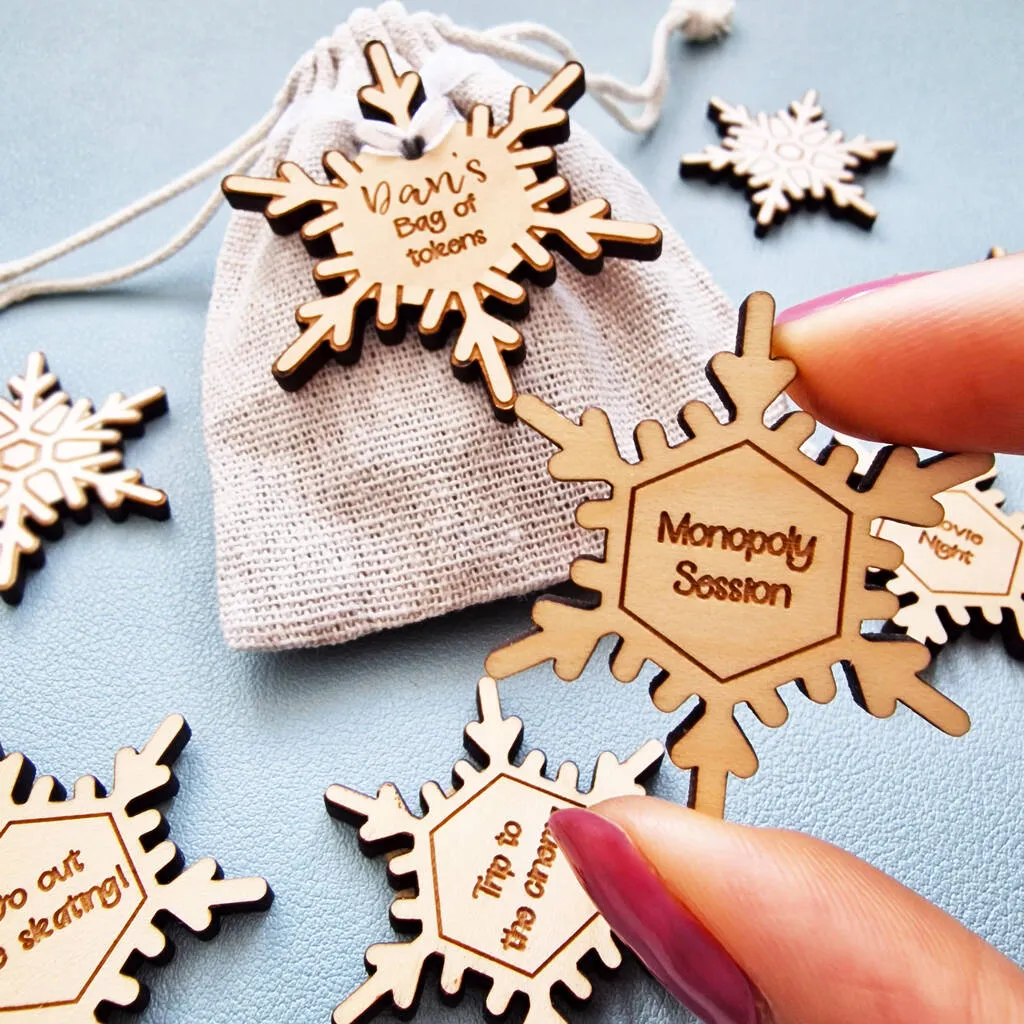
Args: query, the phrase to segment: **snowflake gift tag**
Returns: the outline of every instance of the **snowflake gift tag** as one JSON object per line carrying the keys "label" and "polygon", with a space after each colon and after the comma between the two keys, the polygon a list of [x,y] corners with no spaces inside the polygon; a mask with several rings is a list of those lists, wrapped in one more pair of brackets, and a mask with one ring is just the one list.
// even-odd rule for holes
{"label": "snowflake gift tag", "polygon": [[1003,511],[1004,496],[992,487],[996,474],[988,473],[935,496],[945,512],[941,522],[928,530],[884,519],[876,524],[876,535],[900,545],[905,557],[886,587],[902,601],[891,621],[914,639],[938,648],[950,640],[950,627],[965,628],[974,622],[981,630],[1000,625],[1008,651],[1024,656],[1024,514]]}
{"label": "snowflake gift tag", "polygon": [[0,397],[0,595],[13,602],[21,596],[23,560],[41,556],[39,537],[28,527],[31,522],[44,529],[58,527],[61,505],[76,513],[86,510],[91,493],[109,510],[123,510],[127,506],[163,519],[168,513],[166,493],[143,484],[140,471],[121,467],[122,455],[118,447],[127,428],[134,428],[166,409],[163,389],[154,387],[128,398],[116,392],[108,397],[97,411],[86,398],[73,402],[58,387],[57,377],[48,371],[43,353],[30,354],[24,375],[11,378],[8,384],[15,401]]}
{"label": "snowflake gift tag", "polygon": [[601,410],[587,410],[578,425],[530,395],[516,401],[517,415],[562,449],[549,461],[550,474],[560,480],[603,480],[612,486],[610,498],[581,504],[575,517],[583,528],[606,531],[604,559],[580,558],[570,568],[572,581],[599,594],[598,604],[587,608],[543,598],[532,609],[536,631],[489,656],[486,669],[498,679],[551,659],[560,678],[577,679],[601,638],[614,633],[622,639],[612,658],[612,672],[621,682],[635,679],[647,658],[663,670],[651,686],[655,704],[667,713],[696,698],[691,712],[670,739],[670,757],[680,768],[691,769],[691,803],[700,810],[723,815],[727,776],[750,777],[758,761],[733,713],[745,703],[766,726],[782,726],[788,713],[777,689],[792,680],[817,703],[829,702],[837,691],[832,666],[841,666],[859,703],[874,716],[887,717],[901,701],[948,734],[963,734],[970,724],[963,711],[916,675],[930,660],[926,648],[903,637],[862,635],[863,621],[885,619],[895,611],[896,597],[867,583],[868,568],[894,569],[903,558],[898,545],[872,535],[872,522],[880,516],[926,528],[941,522],[944,512],[932,495],[990,468],[991,455],[948,455],[921,465],[911,448],[886,449],[863,476],[855,473],[857,452],[836,444],[814,461],[799,449],[816,428],[813,418],[798,411],[767,427],[765,412],[797,373],[793,362],[770,356],[774,303],[767,293],[754,293],[742,307],[737,354],[720,353],[711,360],[708,373],[730,414],[725,424],[702,402],[687,403],[679,417],[688,440],[671,447],[660,423],[645,420],[634,432],[639,461],[631,464],[620,456],[608,419]]}
{"label": "snowflake gift tag", "polygon": [[334,1010],[333,1024],[354,1024],[390,998],[399,1010],[408,1010],[417,1000],[423,968],[430,957],[443,957],[440,985],[447,997],[460,993],[466,971],[492,980],[485,1007],[490,1014],[503,1014],[516,994],[529,998],[526,1024],[565,1024],[551,1002],[551,988],[561,982],[580,1000],[591,996],[591,984],[578,967],[581,959],[594,951],[609,969],[619,966],[622,957],[607,925],[583,890],[546,824],[555,809],[589,806],[611,797],[645,792],[638,781],[656,768],[664,753],[660,744],[651,740],[621,764],[610,752],[599,756],[590,791],[578,791],[578,767],[569,761],[561,765],[554,780],[544,774],[545,756],[532,749],[518,766],[512,761],[524,733],[520,719],[503,717],[494,680],[484,677],[478,684],[479,720],[465,727],[466,744],[485,767],[460,760],[453,768],[454,789],[447,793],[431,781],[421,789],[422,817],[413,816],[393,785],[383,785],[375,799],[335,784],[324,795],[330,813],[360,825],[359,836],[368,852],[402,849],[389,860],[388,875],[397,883],[410,882],[415,894],[403,893],[391,905],[395,925],[419,932],[413,940],[372,945],[365,956],[372,975]]}
{"label": "snowflake gift tag", "polygon": [[[568,108],[584,91],[583,68],[570,62],[536,92],[522,85],[512,92],[508,124],[496,129],[490,107],[477,105],[434,148],[406,147],[410,156],[364,151],[354,161],[333,150],[322,157],[329,183],[319,183],[293,162],[282,163],[274,179],[229,175],[222,185],[228,202],[237,208],[261,211],[279,234],[297,230],[316,255],[331,254],[317,263],[313,274],[323,296],[299,307],[296,317],[303,331],[274,362],[273,374],[284,387],[295,390],[307,381],[331,354],[345,363],[358,360],[365,314],[375,309],[376,326],[386,340],[401,340],[408,311],[415,310],[424,343],[443,345],[448,328],[459,322],[451,359],[457,375],[482,374],[497,413],[508,414],[516,397],[506,360],[522,355],[522,335],[494,312],[524,315],[528,295],[519,277],[529,275],[539,284],[552,284],[556,270],[550,248],[556,248],[583,270],[598,271],[603,254],[653,258],[660,253],[661,233],[656,226],[610,219],[610,205],[600,197],[569,207],[567,181],[554,172],[554,144],[569,136]],[[364,52],[375,81],[358,92],[362,107],[401,131],[409,131],[423,92],[419,76],[411,70],[397,76],[384,44],[372,41]]]}
{"label": "snowflake gift tag", "polygon": [[710,101],[709,115],[726,134],[721,145],[707,145],[702,152],[683,155],[680,168],[683,175],[704,174],[716,176],[730,169],[735,177],[747,180],[759,235],[770,229],[776,217],[790,211],[790,200],[829,199],[835,208],[858,218],[869,227],[878,213],[865,198],[863,188],[852,183],[855,169],[871,163],[888,162],[897,147],[892,141],[872,141],[861,135],[845,141],[842,132],[828,128],[814,90],[809,90],[803,97],[771,116],[761,112],[754,116],[743,106],[734,106],[716,97]]}
{"label": "snowflake gift tag", "polygon": [[168,914],[204,938],[217,933],[219,911],[263,908],[271,901],[267,883],[261,878],[223,879],[218,863],[205,857],[182,871],[182,858],[175,844],[165,839],[167,824],[154,805],[172,796],[178,786],[169,767],[189,738],[189,730],[181,716],[169,716],[141,751],[125,747],[116,754],[113,790],[107,795],[94,777],[79,778],[70,799],[51,776],[34,777],[33,766],[19,753],[0,759],[0,1006],[0,1018],[7,1024],[85,1024],[102,1018],[108,1008],[142,1009],[147,992],[131,974],[141,958],[165,960],[173,950],[163,932]]}

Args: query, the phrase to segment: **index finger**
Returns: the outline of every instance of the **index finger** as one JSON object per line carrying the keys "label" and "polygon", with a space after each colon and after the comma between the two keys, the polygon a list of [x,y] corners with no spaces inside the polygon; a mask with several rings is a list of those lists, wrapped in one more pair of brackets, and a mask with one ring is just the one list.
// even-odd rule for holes
{"label": "index finger", "polygon": [[793,320],[780,315],[773,334],[773,351],[796,362],[799,372],[789,391],[796,403],[835,430],[865,438],[946,450],[995,451],[1024,454],[1024,253],[881,286],[843,301],[817,303],[817,310]]}

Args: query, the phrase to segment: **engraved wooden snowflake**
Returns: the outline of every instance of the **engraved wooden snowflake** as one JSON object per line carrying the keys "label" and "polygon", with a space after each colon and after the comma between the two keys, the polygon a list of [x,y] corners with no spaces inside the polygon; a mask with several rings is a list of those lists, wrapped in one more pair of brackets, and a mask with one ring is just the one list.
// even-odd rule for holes
{"label": "engraved wooden snowflake", "polygon": [[886,520],[876,523],[876,534],[901,546],[905,558],[886,587],[900,598],[901,606],[891,620],[916,640],[937,647],[949,641],[951,628],[958,630],[974,623],[981,627],[1001,627],[1009,651],[1024,656],[1024,556],[1024,513],[1008,513],[1003,510],[1004,495],[993,487],[995,473],[988,473],[935,496],[945,511],[942,521],[931,529],[921,529]]}
{"label": "engraved wooden snowflake", "polygon": [[[609,203],[598,197],[569,208],[567,181],[554,172],[554,144],[569,136],[568,108],[584,91],[583,68],[570,62],[536,93],[524,85],[513,90],[508,124],[495,129],[491,108],[479,104],[436,145],[415,158],[364,151],[355,162],[333,150],[322,157],[329,183],[321,184],[292,162],[282,163],[274,179],[230,175],[222,184],[227,199],[234,207],[262,211],[279,234],[297,230],[316,254],[333,253],[316,264],[314,277],[324,296],[301,306],[296,313],[302,332],[275,361],[273,374],[286,389],[300,388],[331,354],[346,363],[359,357],[364,314],[375,307],[376,326],[386,340],[400,340],[405,328],[404,314],[415,309],[423,342],[443,345],[446,332],[460,321],[450,361],[460,376],[481,372],[497,412],[508,414],[516,396],[506,360],[521,355],[522,335],[493,311],[524,316],[528,293],[518,279],[522,272],[544,285],[554,281],[555,265],[549,248],[557,248],[584,270],[598,271],[604,254],[654,258],[660,252],[661,233],[655,226],[610,219]],[[410,71],[397,76],[384,45],[375,41],[365,49],[374,82],[358,91],[362,106],[407,132],[423,92],[418,74]]]}
{"label": "engraved wooden snowflake", "polygon": [[146,1003],[146,992],[132,974],[140,959],[165,959],[173,952],[163,932],[168,914],[204,938],[217,933],[219,911],[262,908],[271,901],[267,883],[261,878],[224,879],[217,861],[205,857],[182,871],[182,857],[175,844],[165,839],[167,824],[155,805],[174,794],[178,786],[169,766],[188,740],[189,730],[182,717],[170,715],[140,752],[126,747],[115,755],[114,788],[108,795],[94,777],[80,777],[70,799],[52,776],[35,777],[32,765],[19,753],[0,759],[0,1012],[8,1024],[84,1024],[102,1019],[109,1008],[141,1009]]}
{"label": "engraved wooden snowflake", "polygon": [[108,509],[121,510],[126,503],[159,518],[167,515],[167,494],[143,484],[140,470],[121,468],[122,454],[118,448],[125,427],[134,427],[166,408],[164,390],[153,387],[127,399],[120,393],[111,394],[97,411],[86,398],[73,402],[58,387],[57,377],[48,371],[43,353],[30,354],[24,375],[11,378],[8,384],[15,401],[0,397],[0,593],[8,600],[17,600],[21,594],[23,559],[41,555],[40,540],[29,524],[46,529],[58,526],[61,505],[75,512],[85,510],[92,494]]}
{"label": "engraved wooden snowflake", "polygon": [[485,767],[459,760],[453,768],[454,789],[446,794],[434,781],[421,788],[422,818],[412,815],[394,786],[386,783],[374,799],[335,784],[324,795],[330,813],[360,825],[359,837],[369,853],[401,849],[388,863],[388,874],[395,883],[416,889],[395,899],[390,912],[396,926],[419,932],[411,941],[376,944],[365,953],[371,976],[334,1010],[333,1024],[356,1024],[389,997],[399,1010],[407,1010],[416,1002],[425,963],[434,956],[443,957],[440,985],[446,996],[458,994],[467,971],[491,980],[485,1006],[489,1014],[503,1014],[516,994],[528,996],[527,1024],[565,1024],[551,1002],[551,988],[560,982],[581,1000],[591,995],[591,984],[578,967],[581,959],[594,951],[608,968],[618,967],[622,959],[609,928],[583,890],[546,824],[551,813],[560,808],[589,806],[609,797],[645,792],[639,781],[659,764],[664,748],[652,740],[621,764],[610,752],[599,755],[590,792],[578,792],[578,768],[571,762],[562,763],[554,780],[544,775],[545,755],[532,749],[518,766],[512,760],[523,737],[522,721],[502,715],[495,681],[485,677],[478,683],[479,720],[465,727],[466,745]]}
{"label": "engraved wooden snowflake", "polygon": [[866,475],[853,474],[858,456],[854,449],[836,444],[815,461],[799,450],[815,429],[814,419],[799,411],[767,427],[764,413],[796,374],[794,363],[770,356],[774,303],[767,293],[754,293],[743,305],[737,354],[719,353],[709,363],[709,374],[731,415],[724,425],[704,403],[690,402],[679,415],[688,440],[670,447],[661,423],[645,420],[634,432],[640,462],[628,463],[619,454],[608,419],[601,410],[587,410],[578,425],[530,395],[516,401],[516,414],[561,449],[549,462],[550,475],[561,480],[603,480],[612,486],[610,498],[581,504],[575,517],[583,528],[606,531],[604,559],[581,558],[571,565],[571,580],[599,594],[595,607],[580,607],[555,599],[540,599],[532,609],[536,631],[489,656],[486,670],[499,679],[552,658],[559,678],[577,679],[601,638],[613,633],[622,638],[610,665],[617,680],[633,681],[648,658],[663,670],[651,687],[656,706],[669,713],[695,697],[695,706],[670,739],[670,757],[680,768],[691,769],[691,803],[701,810],[723,815],[727,775],[750,777],[758,767],[757,757],[733,714],[745,702],[766,726],[781,726],[788,714],[777,689],[795,679],[806,696],[824,704],[836,695],[832,666],[841,666],[859,703],[874,716],[887,717],[901,701],[948,734],[960,735],[970,726],[967,714],[916,675],[930,660],[927,649],[904,638],[861,635],[863,621],[888,618],[895,610],[895,596],[867,584],[868,567],[895,568],[903,558],[898,545],[871,535],[872,521],[881,516],[929,528],[942,520],[943,511],[931,495],[991,467],[991,455],[957,455],[920,464],[912,448],[888,449],[879,454]]}
{"label": "engraved wooden snowflake", "polygon": [[865,164],[889,161],[897,146],[892,141],[872,141],[861,135],[846,141],[841,131],[831,130],[824,118],[815,90],[809,90],[803,97],[771,116],[761,112],[754,116],[742,105],[734,106],[716,97],[710,101],[709,116],[726,133],[721,145],[707,145],[702,152],[683,155],[681,165],[682,174],[705,173],[716,175],[729,170],[738,178],[746,178],[759,233],[765,232],[779,215],[790,211],[790,200],[829,199],[834,207],[859,218],[866,225],[873,223],[878,211],[865,199],[863,187],[853,184],[855,170]]}

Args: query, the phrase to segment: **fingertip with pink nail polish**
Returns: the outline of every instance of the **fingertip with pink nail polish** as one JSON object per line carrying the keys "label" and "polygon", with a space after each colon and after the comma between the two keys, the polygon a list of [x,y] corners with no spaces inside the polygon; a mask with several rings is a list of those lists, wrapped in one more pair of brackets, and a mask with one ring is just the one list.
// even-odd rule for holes
{"label": "fingertip with pink nail polish", "polygon": [[707,1024],[765,1024],[763,1002],[746,975],[704,925],[676,898],[622,828],[594,811],[572,808],[553,813],[548,825],[581,883],[618,938],[630,948],[667,991]]}
{"label": "fingertip with pink nail polish", "polygon": [[872,292],[884,289],[929,275],[930,271],[897,275],[843,288],[790,307],[777,314],[775,321],[776,326],[799,320],[825,309],[862,296]]}

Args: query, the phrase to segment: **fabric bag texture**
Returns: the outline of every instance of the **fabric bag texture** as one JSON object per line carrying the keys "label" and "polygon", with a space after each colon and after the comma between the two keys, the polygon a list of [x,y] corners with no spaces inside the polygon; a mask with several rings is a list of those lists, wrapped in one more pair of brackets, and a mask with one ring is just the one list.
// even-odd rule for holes
{"label": "fabric bag texture", "polygon": [[[271,375],[271,363],[296,334],[294,309],[316,295],[311,259],[297,234],[280,237],[258,213],[235,211],[231,215],[218,263],[207,326],[203,383],[204,429],[213,480],[220,615],[224,634],[231,647],[266,650],[332,644],[507,596],[532,592],[562,580],[574,555],[600,553],[602,540],[575,527],[573,512],[584,496],[600,488],[554,482],[545,471],[552,446],[524,425],[496,421],[483,383],[461,383],[451,372],[448,349],[428,351],[411,330],[399,345],[383,345],[369,326],[360,360],[347,367],[331,361],[297,392],[285,392]],[[520,323],[528,355],[512,373],[519,393],[534,393],[566,414],[577,416],[589,405],[606,410],[624,447],[637,421],[653,417],[670,426],[685,400],[715,400],[704,370],[710,354],[733,345],[735,312],[638,182],[583,130],[573,124],[569,141],[557,147],[559,172],[570,182],[574,202],[603,195],[617,218],[657,223],[665,235],[662,256],[651,263],[607,258],[600,274],[584,276],[558,257],[558,279],[551,288],[529,286],[530,313]],[[444,41],[431,14],[409,14],[396,2],[359,11],[305,56],[291,124],[275,136],[250,173],[271,177],[282,160],[292,160],[323,181],[322,152],[336,148],[352,158],[359,151],[351,121],[299,117],[304,98],[352,93],[370,80],[362,48],[376,38],[388,45],[397,69],[418,68]],[[504,124],[516,79],[489,60],[466,53],[468,75],[450,96],[462,113],[479,101],[492,106],[497,124]]]}

